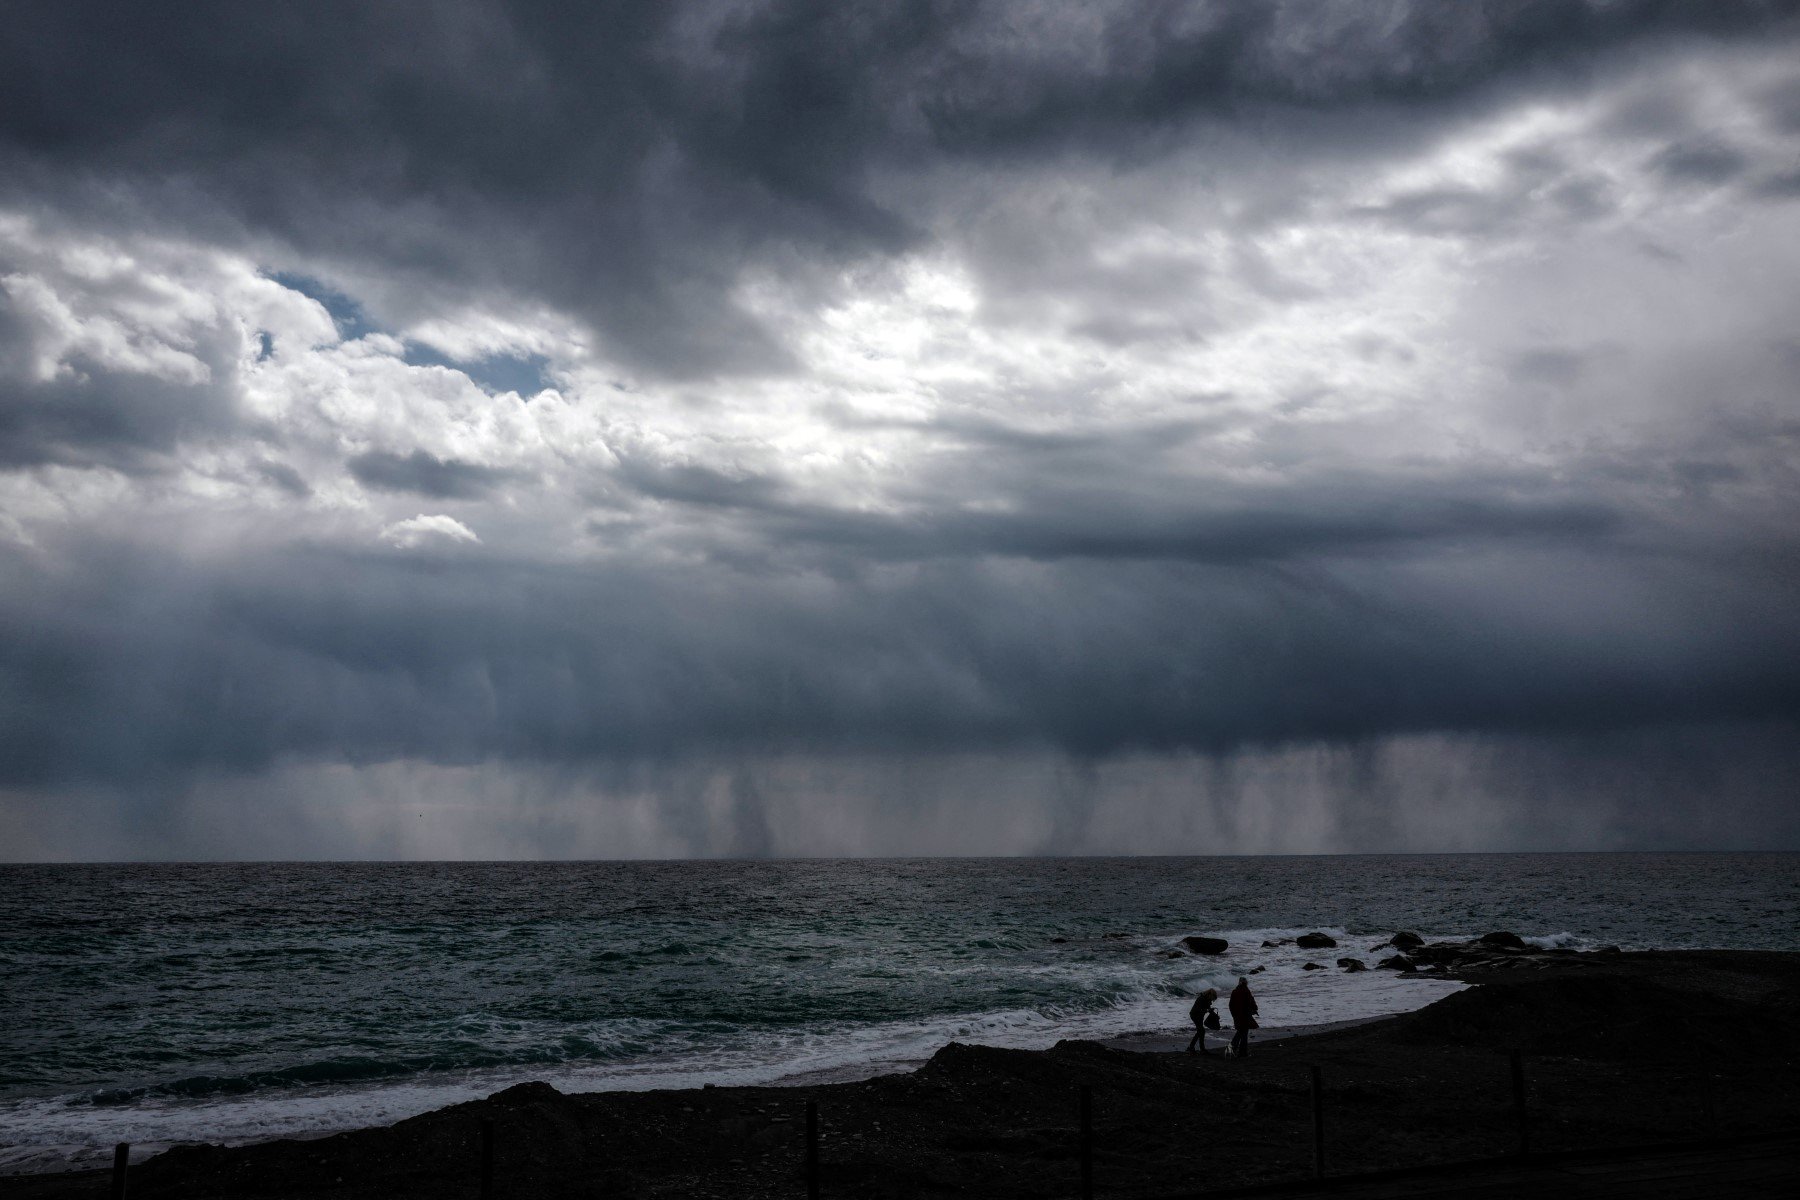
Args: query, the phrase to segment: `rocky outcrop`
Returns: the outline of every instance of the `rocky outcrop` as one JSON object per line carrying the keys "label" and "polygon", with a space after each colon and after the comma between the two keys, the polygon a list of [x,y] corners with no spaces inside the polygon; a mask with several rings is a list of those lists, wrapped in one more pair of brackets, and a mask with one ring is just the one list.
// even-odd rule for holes
{"label": "rocky outcrop", "polygon": [[1309,961],[1303,964],[1302,970],[1310,971],[1325,970],[1326,968],[1321,964]]}
{"label": "rocky outcrop", "polygon": [[1195,935],[1191,935],[1181,939],[1181,944],[1192,953],[1206,955],[1216,955],[1224,953],[1228,948],[1228,943],[1225,939]]}
{"label": "rocky outcrop", "polygon": [[1542,948],[1526,942],[1516,934],[1500,931],[1467,941],[1428,943],[1382,961],[1379,965],[1384,967],[1393,962],[1393,969],[1404,970],[1397,960],[1404,959],[1416,969],[1446,972],[1464,977],[1501,972],[1532,972],[1580,957],[1577,952],[1567,948]]}
{"label": "rocky outcrop", "polygon": [[1301,948],[1313,949],[1322,948],[1335,948],[1337,944],[1336,940],[1328,935],[1315,931],[1300,936],[1295,939],[1295,944]]}
{"label": "rocky outcrop", "polygon": [[1425,944],[1423,939],[1419,934],[1408,931],[1399,931],[1391,938],[1388,944],[1394,948],[1403,952],[1413,950]]}
{"label": "rocky outcrop", "polygon": [[1395,970],[1404,973],[1416,972],[1417,967],[1413,960],[1405,955],[1394,955],[1380,961],[1377,966],[1382,969]]}
{"label": "rocky outcrop", "polygon": [[1362,960],[1352,957],[1341,957],[1336,960],[1338,966],[1348,972],[1358,972],[1367,970],[1367,966]]}

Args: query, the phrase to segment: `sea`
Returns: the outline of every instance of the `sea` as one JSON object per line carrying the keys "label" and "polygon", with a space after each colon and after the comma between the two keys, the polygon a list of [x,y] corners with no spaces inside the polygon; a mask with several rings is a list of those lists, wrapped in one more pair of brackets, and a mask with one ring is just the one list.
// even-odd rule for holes
{"label": "sea", "polygon": [[[493,863],[0,865],[0,1173],[97,1165],[122,1140],[140,1157],[180,1142],[234,1143],[382,1124],[534,1079],[571,1091],[818,1082],[911,1069],[951,1040],[1028,1048],[1143,1031],[1187,1032],[1190,996],[1251,971],[1265,1027],[1306,1025],[1414,1010],[1461,986],[1451,981],[1337,969],[1340,955],[1376,963],[1386,938],[1403,928],[1437,940],[1508,929],[1543,947],[1800,949],[1800,855],[1793,854],[1625,854]],[[1334,951],[1263,945],[1317,929],[1338,939]],[[1179,944],[1190,933],[1227,939],[1224,955],[1195,957]]]}

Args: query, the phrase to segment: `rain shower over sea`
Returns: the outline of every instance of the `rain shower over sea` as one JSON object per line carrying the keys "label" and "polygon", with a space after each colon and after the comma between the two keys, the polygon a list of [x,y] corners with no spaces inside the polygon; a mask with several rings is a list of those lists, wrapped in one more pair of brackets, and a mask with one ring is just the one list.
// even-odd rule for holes
{"label": "rain shower over sea", "polygon": [[[910,1068],[951,1039],[1036,1048],[1067,1038],[1186,1028],[1187,996],[1253,969],[1265,1026],[1307,1024],[1410,1010],[1460,985],[1384,972],[1302,971],[1305,961],[1380,957],[1370,949],[1401,928],[1438,939],[1507,928],[1543,945],[1800,949],[1800,854],[1603,854],[1527,855],[607,863],[0,866],[0,1172],[85,1164],[112,1142],[242,1141],[379,1124],[539,1078],[567,1091],[818,1081]],[[1261,944],[1316,929],[1340,939],[1329,955]],[[1178,939],[1197,932],[1227,938],[1231,949],[1215,959],[1183,953]]]}

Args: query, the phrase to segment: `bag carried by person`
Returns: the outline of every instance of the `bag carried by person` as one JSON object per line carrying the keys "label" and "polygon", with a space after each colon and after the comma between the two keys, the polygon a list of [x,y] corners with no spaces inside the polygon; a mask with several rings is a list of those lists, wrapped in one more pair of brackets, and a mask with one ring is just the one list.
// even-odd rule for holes
{"label": "bag carried by person", "polygon": [[1221,1028],[1221,1022],[1217,1012],[1209,1009],[1205,1015],[1203,1023],[1205,1028],[1211,1030],[1217,1030]]}

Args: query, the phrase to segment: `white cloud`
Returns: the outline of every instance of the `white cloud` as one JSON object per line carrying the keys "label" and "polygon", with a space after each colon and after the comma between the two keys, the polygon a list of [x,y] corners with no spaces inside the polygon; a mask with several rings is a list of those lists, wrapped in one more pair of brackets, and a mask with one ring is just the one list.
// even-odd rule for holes
{"label": "white cloud", "polygon": [[379,538],[399,548],[411,548],[433,540],[442,539],[452,542],[465,542],[480,543],[481,539],[460,521],[444,514],[420,515],[391,524],[380,530]]}

